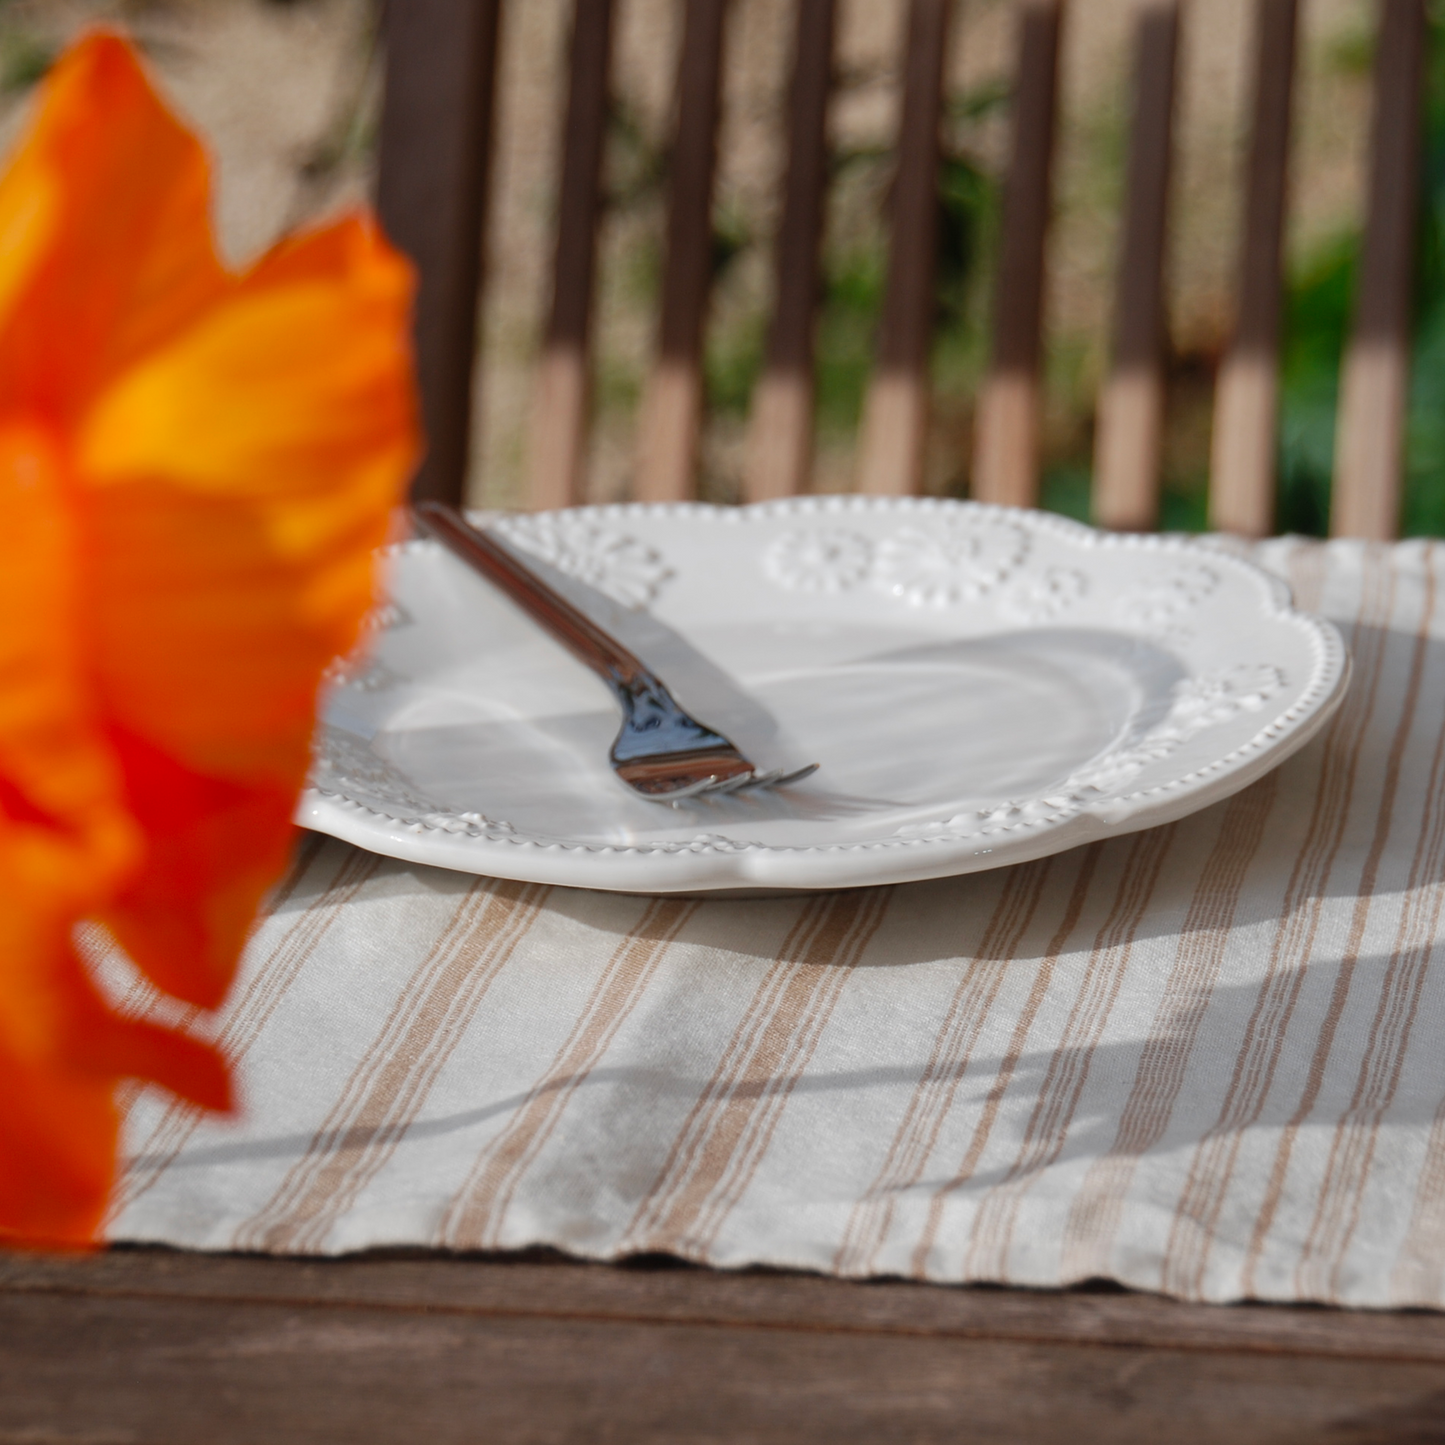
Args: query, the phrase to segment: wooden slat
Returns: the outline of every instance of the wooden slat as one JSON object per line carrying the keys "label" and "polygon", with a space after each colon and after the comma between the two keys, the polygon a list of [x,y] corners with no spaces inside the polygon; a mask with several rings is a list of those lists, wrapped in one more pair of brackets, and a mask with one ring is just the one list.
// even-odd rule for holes
{"label": "wooden slat", "polygon": [[193,1256],[143,1252],[116,1272],[103,1256],[45,1282],[0,1269],[0,1439],[243,1445],[259,1440],[375,1442],[422,1439],[434,1445],[516,1440],[839,1445],[887,1440],[946,1445],[965,1439],[1022,1445],[1167,1440],[1173,1445],[1271,1445],[1278,1441],[1381,1442],[1437,1439],[1445,1381],[1438,1317],[1185,1305],[1149,1297],[979,1290],[700,1271],[466,1260],[324,1261]]}
{"label": "wooden slat", "polygon": [[836,0],[798,0],[793,66],[788,108],[789,154],[783,209],[775,250],[775,302],[764,371],[752,399],[744,489],[745,500],[755,501],[795,494],[807,489],[811,471],[814,421],[814,338],[819,286],[819,256],[827,178],[827,110],[832,78]]}
{"label": "wooden slat", "polygon": [[565,507],[583,499],[590,399],[590,340],[597,237],[601,211],[601,176],[607,125],[609,75],[613,32],[613,0],[576,0],[570,48],[570,75],[558,209],[551,309],[535,384],[530,444],[529,504],[535,508]]}
{"label": "wooden slat", "polygon": [[1409,376],[1411,289],[1417,206],[1424,34],[1423,0],[1382,0],[1374,73],[1374,104],[1365,233],[1351,337],[1343,364],[1337,426],[1331,524],[1332,535],[1387,540],[1398,533],[1403,463],[1403,433]]}
{"label": "wooden slat", "polygon": [[1093,501],[1094,518],[1103,527],[1146,531],[1158,524],[1159,468],[1164,406],[1163,359],[1165,320],[1162,280],[1170,169],[1179,14],[1177,0],[1142,0],[1136,24],[1136,75],[1126,200],[1117,276],[1112,368],[1099,402]]}
{"label": "wooden slat", "polygon": [[1205,1352],[1215,1351],[1422,1363],[1445,1367],[1445,1314],[1262,1305],[1209,1306],[1124,1291],[1045,1291],[937,1286],[897,1280],[847,1281],[814,1275],[717,1271],[653,1262],[651,1268],[598,1266],[549,1255],[540,1260],[521,1256],[364,1255],[330,1259],[223,1255],[127,1248],[90,1255],[54,1256],[0,1251],[0,1293],[277,1304],[543,1319],[567,1318],[973,1340],[982,1339]]}
{"label": "wooden slat", "polygon": [[1212,441],[1209,516],[1212,529],[1263,538],[1273,530],[1274,517],[1283,231],[1288,183],[1289,136],[1297,24],[1297,0],[1257,0],[1254,41],[1255,59],[1253,119],[1234,335],[1217,381]]}
{"label": "wooden slat", "polygon": [[639,464],[635,496],[646,501],[681,500],[693,495],[703,405],[702,344],[712,265],[712,202],[727,0],[687,0],[683,41],[677,71],[677,127],[669,168],[670,200],[658,354],[642,408]]}
{"label": "wooden slat", "polygon": [[458,503],[463,499],[468,460],[477,310],[493,128],[493,102],[500,0],[406,0],[386,6],[386,83],[379,144],[378,209],[389,236],[416,262],[420,280],[415,316],[417,363],[428,451],[413,485],[413,495]]}
{"label": "wooden slat", "polygon": [[1060,0],[1025,0],[1020,9],[1017,77],[1013,108],[1013,139],[1001,231],[991,367],[978,397],[971,493],[979,501],[1027,507],[1037,504],[1043,283],[1055,133],[1059,43],[1063,6]]}
{"label": "wooden slat", "polygon": [[952,0],[911,0],[905,53],[903,106],[897,146],[898,160],[891,196],[889,269],[874,370],[866,400],[860,447],[859,491],[880,494],[910,494],[920,490],[929,412],[929,355],[933,322],[940,111]]}

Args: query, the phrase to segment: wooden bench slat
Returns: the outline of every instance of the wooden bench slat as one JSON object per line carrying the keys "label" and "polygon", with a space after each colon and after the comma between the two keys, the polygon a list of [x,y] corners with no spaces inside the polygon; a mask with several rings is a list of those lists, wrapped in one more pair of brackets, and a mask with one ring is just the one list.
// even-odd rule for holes
{"label": "wooden bench slat", "polygon": [[387,74],[379,143],[378,209],[387,234],[416,264],[420,280],[415,312],[417,364],[428,451],[413,484],[413,496],[459,503],[463,498],[468,463],[477,313],[493,132],[494,91],[500,0],[412,0],[386,7]]}
{"label": "wooden bench slat", "polygon": [[1216,384],[1208,516],[1213,529],[1254,537],[1268,536],[1274,524],[1283,240],[1288,180],[1289,142],[1297,25],[1297,0],[1258,0],[1255,17],[1253,122],[1240,261],[1235,331]]}
{"label": "wooden bench slat", "polygon": [[990,370],[978,397],[971,492],[976,500],[1025,507],[1037,505],[1043,295],[1046,239],[1050,216],[1062,0],[1025,0],[1020,9],[1017,73],[1013,110],[1013,135],[1001,233]]}
{"label": "wooden bench slat", "polygon": [[[501,0],[412,0],[387,7],[387,85],[381,125],[378,203],[384,226],[419,268],[415,337],[428,449],[413,494],[462,501],[467,475]],[[1424,0],[1380,0],[1366,224],[1352,333],[1342,369],[1331,524],[1333,534],[1385,539],[1397,535],[1401,497],[1423,77]],[[1157,525],[1165,390],[1164,266],[1180,0],[1139,0],[1128,184],[1120,241],[1111,369],[1098,403],[1093,516],[1101,526],[1139,530]],[[1253,121],[1234,337],[1218,378],[1212,447],[1211,526],[1243,535],[1267,535],[1273,523],[1285,203],[1298,0],[1256,0]],[[899,494],[921,489],[928,419],[940,110],[952,0],[909,0],[885,302],[858,450],[860,491]],[[1042,288],[1063,0],[1021,0],[1014,128],[990,368],[978,400],[972,494],[982,501],[1037,504]],[[711,216],[728,0],[687,0],[679,61],[667,249],[657,356],[642,408],[635,496],[648,501],[693,495],[703,404],[703,336],[711,279]],[[764,374],[755,393],[743,487],[749,501],[805,490],[811,469],[819,247],[827,185],[826,132],[837,0],[798,0],[787,186],[776,248],[776,301]],[[551,312],[534,394],[529,493],[533,506],[567,505],[583,498],[588,430],[589,352],[614,0],[576,0]]]}
{"label": "wooden bench slat", "polygon": [[529,503],[536,508],[563,507],[583,500],[590,405],[590,344],[597,238],[601,215],[601,178],[607,125],[614,0],[576,0],[569,56],[569,85],[558,208],[551,309],[535,383],[530,443]]}
{"label": "wooden bench slat", "polygon": [[1171,156],[1179,14],[1177,0],[1144,0],[1136,29],[1136,80],[1125,209],[1118,266],[1112,368],[1099,402],[1093,501],[1095,521],[1103,527],[1125,530],[1150,530],[1158,523],[1159,469],[1165,395],[1163,365],[1165,314],[1162,281]]}
{"label": "wooden bench slat", "polygon": [[832,80],[836,0],[798,0],[793,65],[788,107],[789,151],[784,202],[775,251],[775,299],[764,371],[752,398],[744,488],[745,501],[759,501],[806,491],[812,467],[815,395],[814,340],[819,291],[819,257],[828,177],[827,114]]}
{"label": "wooden bench slat", "polygon": [[910,494],[920,491],[929,411],[929,356],[933,323],[940,110],[952,0],[912,0],[908,21],[903,102],[890,211],[891,230],[888,275],[874,371],[867,394],[860,446],[859,491],[878,494]]}
{"label": "wooden bench slat", "polygon": [[1374,101],[1366,221],[1352,332],[1343,365],[1337,419],[1331,534],[1388,541],[1398,534],[1403,462],[1403,434],[1409,377],[1411,290],[1418,195],[1425,20],[1422,0],[1382,0],[1374,73]]}
{"label": "wooden bench slat", "polygon": [[703,404],[702,343],[712,269],[712,203],[721,97],[721,75],[728,0],[687,0],[683,40],[677,71],[677,126],[669,170],[670,190],[666,261],[657,357],[642,407],[639,463],[635,496],[644,501],[683,500],[693,495]]}

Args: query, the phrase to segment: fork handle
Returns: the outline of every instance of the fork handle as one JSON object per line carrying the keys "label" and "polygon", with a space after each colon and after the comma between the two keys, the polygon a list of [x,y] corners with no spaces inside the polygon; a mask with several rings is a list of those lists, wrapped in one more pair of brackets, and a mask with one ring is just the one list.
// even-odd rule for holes
{"label": "fork handle", "polygon": [[429,499],[413,505],[414,519],[433,537],[495,585],[579,659],[616,689],[631,688],[640,683],[656,683],[653,673],[640,660],[483,531],[470,525],[456,508]]}

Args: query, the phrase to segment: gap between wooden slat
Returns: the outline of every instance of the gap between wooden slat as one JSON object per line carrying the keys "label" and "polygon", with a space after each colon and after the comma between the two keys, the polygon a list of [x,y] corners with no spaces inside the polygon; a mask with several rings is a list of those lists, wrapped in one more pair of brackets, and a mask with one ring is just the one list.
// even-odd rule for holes
{"label": "gap between wooden slat", "polygon": [[500,0],[410,0],[385,7],[386,81],[379,144],[378,210],[387,235],[414,260],[420,278],[415,310],[415,341],[427,450],[412,487],[414,497],[463,502],[468,464],[477,314],[494,123],[494,98]]}
{"label": "gap between wooden slat", "polygon": [[929,355],[933,317],[940,109],[952,0],[911,0],[905,53],[903,106],[897,147],[898,157],[891,199],[889,268],[874,371],[866,399],[860,446],[858,489],[865,493],[903,495],[920,491],[929,413]]}
{"label": "gap between wooden slat", "polygon": [[746,502],[797,494],[807,489],[812,467],[814,423],[814,340],[819,288],[819,257],[827,179],[827,111],[832,79],[836,0],[798,0],[793,66],[788,108],[789,153],[783,210],[775,249],[775,302],[764,371],[752,399],[743,491]]}
{"label": "gap between wooden slat", "polygon": [[1162,280],[1171,156],[1179,9],[1177,0],[1143,0],[1136,24],[1136,73],[1126,203],[1117,277],[1112,369],[1101,394],[1098,411],[1093,498],[1094,519],[1101,526],[1124,530],[1150,530],[1158,523],[1159,471],[1165,393],[1163,367],[1165,320]]}
{"label": "gap between wooden slat", "polygon": [[1001,235],[991,364],[978,398],[971,494],[978,501],[1026,507],[1037,505],[1043,283],[1055,133],[1058,62],[1063,0],[1025,0],[1020,8],[1017,77],[1013,109],[1013,137]]}
{"label": "gap between wooden slat", "polygon": [[1288,185],[1289,139],[1297,25],[1297,0],[1257,0],[1254,33],[1254,106],[1234,335],[1218,376],[1214,407],[1208,518],[1212,529],[1253,537],[1269,536],[1274,524],[1283,233]]}
{"label": "gap between wooden slat", "polygon": [[601,173],[607,124],[609,75],[612,43],[613,0],[576,0],[570,49],[570,77],[557,222],[551,309],[535,385],[530,440],[529,504],[535,508],[563,507],[583,500],[590,407],[590,343],[597,235],[601,217]]}
{"label": "gap between wooden slat", "polygon": [[1398,534],[1403,464],[1403,434],[1409,376],[1410,310],[1417,206],[1425,20],[1422,0],[1382,0],[1374,72],[1374,104],[1365,231],[1351,336],[1343,362],[1337,423],[1331,518],[1331,535],[1387,540]]}
{"label": "gap between wooden slat", "polygon": [[645,501],[681,500],[693,495],[703,404],[702,343],[712,265],[711,215],[727,0],[687,0],[676,88],[677,127],[669,167],[670,193],[666,259],[657,361],[648,384],[641,411],[640,452],[634,496]]}

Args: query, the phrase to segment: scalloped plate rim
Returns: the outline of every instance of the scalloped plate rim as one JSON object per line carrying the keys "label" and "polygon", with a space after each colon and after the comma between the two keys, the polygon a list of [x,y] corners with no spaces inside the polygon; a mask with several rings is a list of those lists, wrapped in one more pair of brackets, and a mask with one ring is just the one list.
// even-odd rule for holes
{"label": "scalloped plate rim", "polygon": [[[471,832],[401,815],[308,785],[294,814],[297,824],[400,860],[502,879],[621,892],[750,896],[818,891],[945,878],[1025,862],[1092,842],[1167,824],[1225,799],[1279,766],[1318,734],[1344,699],[1352,666],[1339,632],[1330,621],[1294,607],[1287,582],[1217,542],[1179,534],[1109,533],[1056,514],[946,499],[833,494],[780,499],[743,506],[719,506],[700,502],[599,504],[550,513],[474,512],[477,519],[560,520],[563,525],[615,524],[631,518],[673,519],[737,526],[769,519],[839,517],[852,513],[947,514],[1006,520],[1085,548],[1120,548],[1194,557],[1244,573],[1261,585],[1264,613],[1294,623],[1312,636],[1317,658],[1316,672],[1289,711],[1228,753],[1163,784],[1086,803],[1061,818],[1041,817],[969,836],[893,838],[826,845],[672,843],[613,846],[479,830]],[[387,549],[396,552],[432,545],[414,538]]]}

